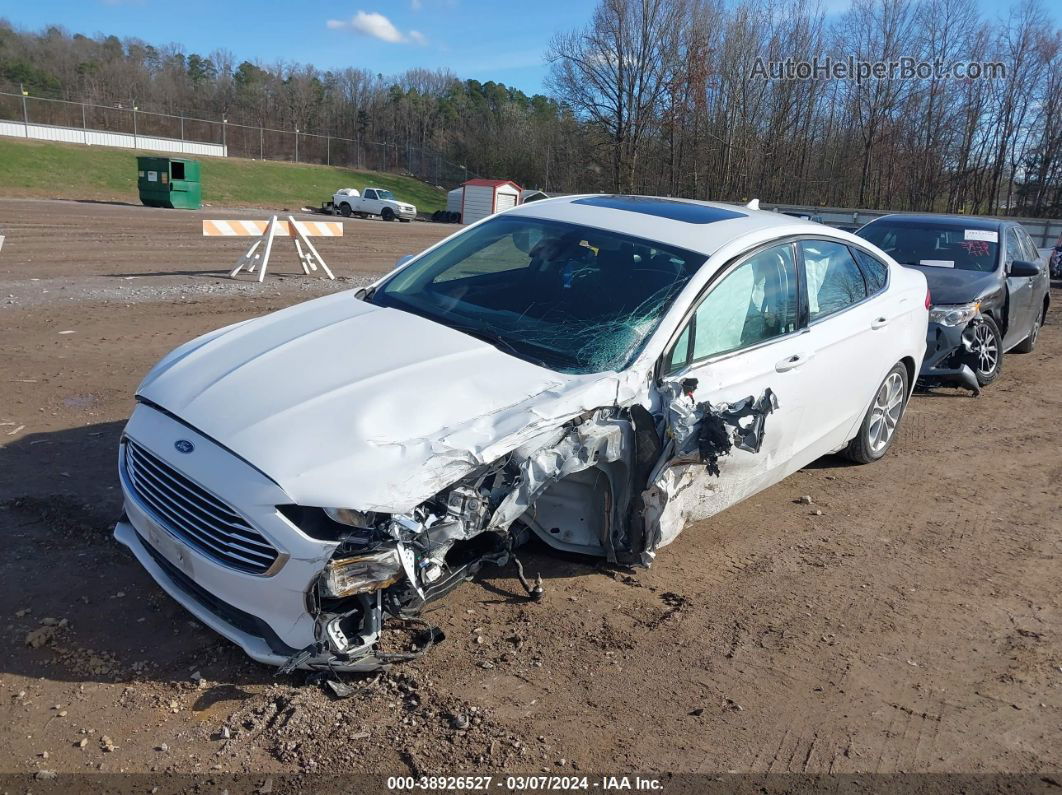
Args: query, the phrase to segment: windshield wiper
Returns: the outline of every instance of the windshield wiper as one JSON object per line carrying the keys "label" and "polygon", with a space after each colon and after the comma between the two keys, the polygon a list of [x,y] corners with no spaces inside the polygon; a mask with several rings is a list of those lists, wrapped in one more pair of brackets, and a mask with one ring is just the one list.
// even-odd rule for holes
{"label": "windshield wiper", "polygon": [[543,359],[529,355],[515,346],[505,338],[480,327],[473,327],[454,324],[448,321],[443,324],[458,331],[486,342],[496,347],[500,346],[504,348],[511,354],[520,359],[529,361],[543,367],[549,368],[548,364]]}

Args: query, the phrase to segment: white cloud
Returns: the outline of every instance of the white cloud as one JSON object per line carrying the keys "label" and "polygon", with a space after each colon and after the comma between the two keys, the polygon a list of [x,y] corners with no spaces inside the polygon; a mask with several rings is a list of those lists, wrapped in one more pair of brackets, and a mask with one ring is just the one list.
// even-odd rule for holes
{"label": "white cloud", "polygon": [[388,18],[382,14],[375,12],[367,12],[360,10],[348,21],[328,20],[327,27],[334,29],[349,29],[359,34],[391,43],[403,43],[406,39]]}
{"label": "white cloud", "polygon": [[326,22],[327,27],[334,30],[348,29],[358,34],[389,43],[413,43],[423,46],[427,44],[427,37],[419,31],[413,30],[409,31],[408,35],[404,34],[384,15],[377,12],[367,12],[360,10],[348,21],[331,19]]}

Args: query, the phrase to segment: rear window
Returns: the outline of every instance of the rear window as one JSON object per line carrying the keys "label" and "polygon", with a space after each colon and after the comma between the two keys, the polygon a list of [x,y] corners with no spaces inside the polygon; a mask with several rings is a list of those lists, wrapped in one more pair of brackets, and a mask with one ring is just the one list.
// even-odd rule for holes
{"label": "rear window", "polygon": [[872,294],[882,290],[886,286],[888,275],[887,265],[875,257],[859,249],[853,248],[866,279],[868,291]]}
{"label": "rear window", "polygon": [[857,234],[882,249],[902,265],[947,268],[987,272],[994,271],[997,267],[1000,241],[998,231],[951,223],[898,223],[883,221],[872,222],[860,230]]}

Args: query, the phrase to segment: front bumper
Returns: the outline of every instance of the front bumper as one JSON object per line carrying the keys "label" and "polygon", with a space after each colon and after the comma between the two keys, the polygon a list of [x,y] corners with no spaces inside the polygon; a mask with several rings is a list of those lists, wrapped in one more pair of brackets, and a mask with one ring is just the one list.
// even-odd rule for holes
{"label": "front bumper", "polygon": [[927,386],[942,384],[966,387],[979,394],[980,386],[974,372],[965,359],[969,352],[968,343],[964,338],[964,333],[970,324],[955,326],[947,326],[937,323],[929,323],[927,333],[927,343],[926,352],[919,374],[919,382]]}
{"label": "front bumper", "polygon": [[[277,484],[224,448],[165,414],[140,403],[130,419],[124,435],[239,511],[279,552],[278,564],[262,575],[238,571],[209,556],[175,532],[138,497],[125,466],[126,447],[124,441],[119,456],[119,471],[126,512],[114,529],[115,539],[127,546],[157,583],[200,621],[242,648],[252,659],[279,667],[300,651],[313,650],[302,656],[298,667],[361,671],[379,667],[371,658],[344,664],[322,643],[310,596],[318,575],[333,553],[336,544],[310,538],[284,517],[275,506],[293,502]],[[179,439],[193,442],[193,454],[176,452],[174,442]]]}

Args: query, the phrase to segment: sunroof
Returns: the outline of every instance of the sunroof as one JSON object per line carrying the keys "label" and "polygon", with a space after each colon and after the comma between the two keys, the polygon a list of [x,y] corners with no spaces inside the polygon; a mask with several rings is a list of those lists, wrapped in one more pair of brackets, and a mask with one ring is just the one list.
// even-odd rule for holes
{"label": "sunroof", "polygon": [[696,224],[703,224],[744,217],[748,217],[744,213],[698,204],[663,198],[618,195],[578,198],[571,203],[621,210]]}

